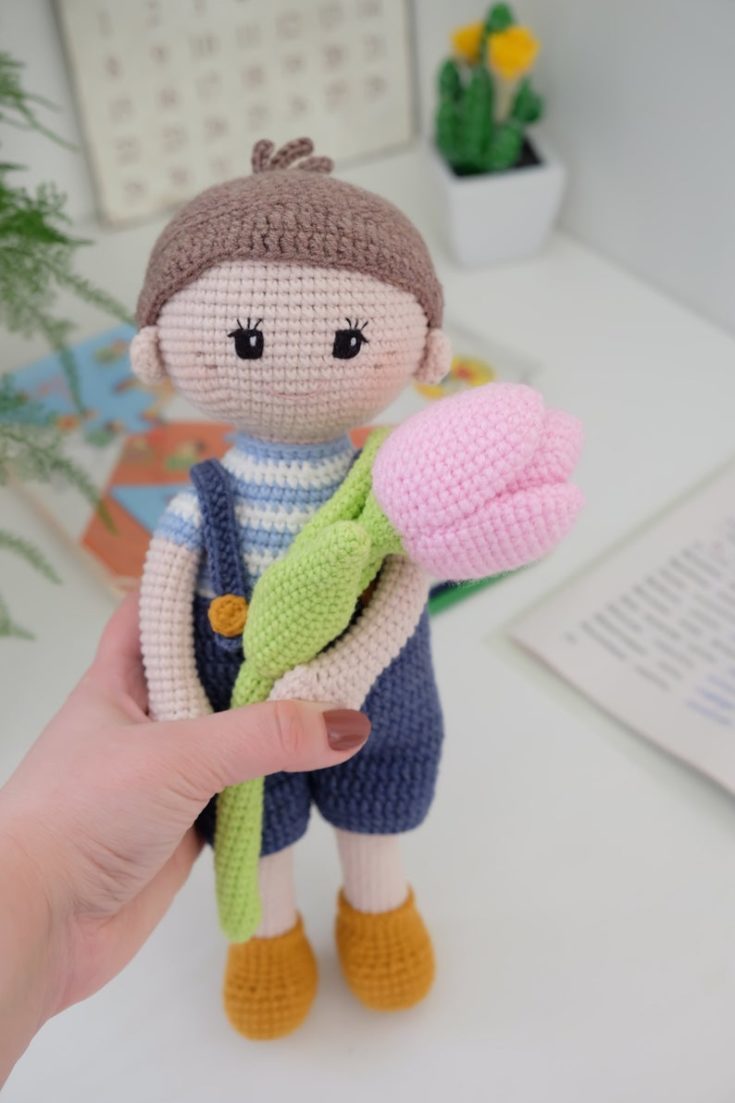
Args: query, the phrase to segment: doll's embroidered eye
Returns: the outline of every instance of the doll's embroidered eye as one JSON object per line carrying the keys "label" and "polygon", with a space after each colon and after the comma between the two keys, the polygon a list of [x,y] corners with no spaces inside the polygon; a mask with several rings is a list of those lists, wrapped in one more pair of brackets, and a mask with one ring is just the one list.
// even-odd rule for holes
{"label": "doll's embroidered eye", "polygon": [[258,327],[262,324],[263,318],[257,319],[252,325],[250,318],[247,318],[247,326],[243,327],[239,319],[237,328],[230,332],[227,336],[234,339],[235,351],[238,357],[242,359],[258,359],[262,357],[264,349],[264,335]]}
{"label": "doll's embroidered eye", "polygon": [[363,330],[368,323],[364,322],[361,327],[357,319],[353,323],[350,319],[345,318],[349,328],[336,330],[332,353],[335,358],[350,359],[356,356],[364,343],[369,343],[368,339],[364,334]]}

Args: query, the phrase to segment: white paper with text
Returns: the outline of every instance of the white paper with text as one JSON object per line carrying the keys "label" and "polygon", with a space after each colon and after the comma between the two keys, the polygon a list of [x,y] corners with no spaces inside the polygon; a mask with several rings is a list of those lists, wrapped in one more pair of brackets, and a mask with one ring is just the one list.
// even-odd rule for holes
{"label": "white paper with text", "polygon": [[732,464],[578,578],[528,612],[511,628],[511,636],[599,705],[643,735],[735,792],[735,468]]}

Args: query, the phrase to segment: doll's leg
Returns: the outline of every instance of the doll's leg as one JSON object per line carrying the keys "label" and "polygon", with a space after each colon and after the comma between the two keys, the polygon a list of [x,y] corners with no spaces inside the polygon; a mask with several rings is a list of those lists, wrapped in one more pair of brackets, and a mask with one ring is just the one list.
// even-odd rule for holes
{"label": "doll's leg", "polygon": [[308,1014],[317,989],[317,965],[300,917],[296,911],[293,873],[294,843],[306,830],[310,801],[307,781],[304,774],[283,774],[266,778],[263,839],[266,852],[259,865],[259,885],[262,903],[262,920],[256,935],[248,941],[230,946],[225,980],[224,1001],[228,1018],[237,1031],[251,1039],[271,1039],[285,1035],[297,1028]]}
{"label": "doll's leg", "polygon": [[366,835],[337,829],[336,835],[343,876],[343,892],[349,904],[360,911],[371,913],[386,912],[399,906],[406,900],[409,890],[403,868],[399,835]]}
{"label": "doll's leg", "polygon": [[259,886],[262,904],[262,919],[256,934],[257,938],[273,938],[283,934],[292,929],[297,921],[293,864],[294,846],[291,846],[262,858],[259,864]]}
{"label": "doll's leg", "polygon": [[252,1039],[263,1040],[280,1037],[295,1030],[307,1015],[316,993],[317,981],[316,961],[295,908],[293,876],[293,845],[261,859],[259,873],[263,912],[262,922],[255,936],[248,941],[230,946],[224,992],[225,1007],[229,1020],[238,1032]]}
{"label": "doll's leg", "polygon": [[346,981],[355,995],[366,1005],[379,1010],[396,1010],[411,1007],[427,994],[432,984],[435,970],[432,943],[403,872],[399,835],[373,835],[337,830],[338,849],[343,872],[344,886],[339,896],[336,935],[339,958]]}

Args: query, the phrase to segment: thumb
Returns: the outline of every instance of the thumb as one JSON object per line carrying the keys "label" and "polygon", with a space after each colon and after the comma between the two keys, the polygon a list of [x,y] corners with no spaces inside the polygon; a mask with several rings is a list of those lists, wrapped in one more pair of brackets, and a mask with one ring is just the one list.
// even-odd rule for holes
{"label": "thumb", "polygon": [[169,778],[176,777],[204,800],[227,786],[279,771],[306,771],[337,765],[347,760],[365,744],[370,732],[370,721],[364,713],[348,709],[333,708],[328,705],[292,700],[262,702],[190,720],[151,723],[152,742],[163,760],[160,764]]}

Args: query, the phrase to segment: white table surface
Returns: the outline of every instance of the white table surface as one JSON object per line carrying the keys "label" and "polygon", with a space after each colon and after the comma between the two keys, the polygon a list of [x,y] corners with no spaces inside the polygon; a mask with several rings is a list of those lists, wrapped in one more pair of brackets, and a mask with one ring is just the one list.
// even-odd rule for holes
{"label": "white table surface", "polygon": [[[248,1044],[229,1029],[219,1005],[225,944],[217,931],[210,860],[206,854],[155,935],[126,971],[102,992],[48,1024],[19,1064],[2,1097],[10,1103],[151,1103],[249,1099],[279,1101],[496,1100],[503,1103],[730,1103],[735,1097],[735,808],[731,798],[604,716],[507,641],[505,628],[521,611],[728,458],[734,450],[735,340],[561,234],[534,261],[481,273],[457,270],[438,243],[422,161],[403,154],[344,174],[391,197],[417,220],[435,253],[452,318],[542,362],[537,384],[549,400],[580,415],[588,438],[578,477],[589,503],[571,538],[546,562],[440,615],[434,626],[435,649],[448,732],[438,797],[426,826],[406,840],[407,867],[436,944],[439,977],[425,1005],[396,1017],[369,1013],[352,1001],[337,972],[331,931],[338,870],[329,830],[317,820],[299,849],[299,901],[320,961],[322,983],[311,1018],[295,1036],[274,1044]],[[6,776],[85,667],[113,601],[23,503],[4,491],[1,523],[42,543],[63,575],[64,587],[52,587],[10,556],[2,559],[2,589],[20,619],[35,626],[37,642],[0,641],[3,723],[0,776]],[[84,270],[132,305],[156,226],[103,235],[82,260]],[[4,338],[2,367],[14,367],[43,350]],[[76,308],[81,336],[110,324],[94,312]]]}

